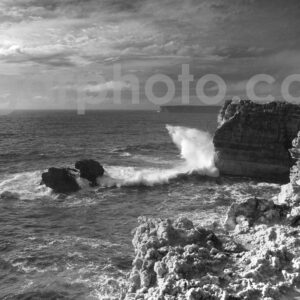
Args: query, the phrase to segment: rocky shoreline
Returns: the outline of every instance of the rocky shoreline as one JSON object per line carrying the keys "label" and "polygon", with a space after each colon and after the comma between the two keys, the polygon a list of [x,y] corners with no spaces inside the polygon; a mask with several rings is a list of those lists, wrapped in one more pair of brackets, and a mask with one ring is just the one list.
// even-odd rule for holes
{"label": "rocky shoreline", "polygon": [[[243,200],[235,199],[223,220],[212,224],[211,228],[202,227],[185,218],[173,220],[141,217],[133,239],[135,257],[128,281],[128,289],[125,300],[219,300],[275,300],[300,299],[300,131],[300,106],[286,103],[272,103],[261,105],[248,101],[233,102],[228,100],[220,111],[219,118],[219,126],[214,136],[214,143],[216,151],[216,163],[221,175],[228,175],[257,178],[267,181],[287,183],[282,186],[277,199],[267,199],[252,197]],[[90,160],[83,160],[75,163],[75,168],[51,168],[42,175],[42,183],[49,187],[56,193],[71,193],[79,190],[78,178],[85,180],[90,186],[95,187],[105,171],[98,161]]]}
{"label": "rocky shoreline", "polygon": [[292,207],[286,204],[278,204],[269,200],[250,198],[238,203],[232,204],[224,221],[219,224],[214,224],[213,230],[194,225],[190,220],[183,218],[175,220],[152,219],[141,217],[133,239],[133,243],[135,250],[135,257],[129,281],[129,288],[126,299],[186,299],[190,300],[211,299],[231,300],[244,299],[250,300],[261,299],[267,300],[276,299],[294,299],[291,295],[300,284],[300,231],[297,223],[291,224],[291,212],[297,207]]}
{"label": "rocky shoreline", "polygon": [[[294,118],[300,110],[299,106],[291,113],[294,108],[288,104],[274,103],[263,106],[248,101],[235,104],[231,102],[226,103],[220,114],[220,126],[216,133],[214,140],[217,149],[221,155],[218,159],[221,173],[234,172],[230,175],[239,175],[271,179],[277,176],[278,181],[286,181],[286,177],[290,177],[290,182],[282,187],[277,200],[263,199],[252,197],[242,201],[235,201],[229,209],[226,217],[218,223],[214,223],[212,228],[205,228],[194,225],[190,220],[183,218],[175,220],[146,218],[141,216],[133,240],[135,257],[130,275],[126,300],[140,299],[149,300],[159,299],[174,300],[178,299],[197,300],[256,300],[297,299],[300,295],[300,255],[300,135],[293,140],[299,129],[300,117]],[[254,144],[248,149],[251,138],[257,134],[259,127],[262,132]],[[259,174],[254,173],[265,165],[270,166]],[[254,126],[255,130],[251,132],[251,127],[259,118],[262,122]],[[236,131],[240,131],[240,137],[236,138]],[[241,148],[235,148],[234,140]],[[280,117],[290,113],[284,120]],[[232,137],[226,140],[230,131]],[[267,117],[263,120],[264,110]],[[239,168],[234,168],[236,164],[240,164]],[[246,174],[238,173],[246,170]]]}

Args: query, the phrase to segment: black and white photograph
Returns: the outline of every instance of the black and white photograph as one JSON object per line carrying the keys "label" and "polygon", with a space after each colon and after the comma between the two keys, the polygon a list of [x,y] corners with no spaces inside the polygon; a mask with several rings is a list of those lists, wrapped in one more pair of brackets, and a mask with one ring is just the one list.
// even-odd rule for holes
{"label": "black and white photograph", "polygon": [[300,0],[0,0],[0,300],[300,300]]}

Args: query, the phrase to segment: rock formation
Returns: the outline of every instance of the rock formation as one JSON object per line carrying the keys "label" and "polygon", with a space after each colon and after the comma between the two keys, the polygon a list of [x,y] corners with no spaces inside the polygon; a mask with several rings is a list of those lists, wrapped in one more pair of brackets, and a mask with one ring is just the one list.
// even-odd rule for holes
{"label": "rock formation", "polygon": [[231,205],[227,214],[224,224],[227,230],[234,230],[238,228],[238,231],[243,232],[248,230],[251,225],[259,223],[264,224],[272,224],[281,222],[285,219],[290,210],[289,206],[285,204],[279,205],[270,200],[261,199],[254,197],[246,199],[240,202],[236,202]]}
{"label": "rock formation", "polygon": [[155,219],[139,218],[140,224],[136,231],[133,241],[136,254],[130,276],[129,288],[126,299],[162,300],[167,299],[210,300],[239,300],[280,299],[282,293],[287,294],[295,284],[300,283],[300,261],[299,232],[288,226],[274,225],[270,227],[264,224],[258,225],[254,224],[248,231],[241,234],[239,232],[225,233],[221,231],[217,236],[212,231],[199,227],[195,227],[192,222],[186,219],[180,219],[175,221]]}
{"label": "rock formation", "polygon": [[81,160],[76,162],[74,167],[80,171],[80,177],[83,178],[88,179],[86,180],[90,181],[92,186],[96,186],[97,184],[96,179],[99,177],[103,176],[104,172],[104,168],[100,165],[100,163],[94,160],[90,159],[86,160]]}
{"label": "rock formation", "polygon": [[216,165],[219,169],[221,174],[257,178],[279,182],[289,182],[289,177],[290,169],[294,161],[289,152],[292,145],[292,140],[296,137],[300,127],[300,106],[282,102],[273,102],[265,104],[259,104],[249,101],[240,101],[236,103],[232,101],[227,101],[220,112],[218,121],[219,125],[214,136],[214,143],[216,151]]}
{"label": "rock formation", "polygon": [[59,193],[69,193],[78,191],[80,188],[76,180],[76,174],[73,169],[67,168],[49,168],[48,171],[42,174],[42,181],[41,183],[52,189],[53,189],[54,192]]}
{"label": "rock formation", "polygon": [[292,158],[296,160],[295,164],[290,171],[290,183],[286,184],[281,187],[281,191],[278,197],[278,202],[290,205],[292,209],[290,213],[289,218],[290,225],[294,227],[300,225],[300,131],[294,141],[293,139],[292,146],[293,146],[290,151]]}
{"label": "rock formation", "polygon": [[230,207],[226,217],[220,225],[215,224],[213,231],[195,225],[187,219],[181,218],[174,221],[139,217],[139,224],[133,239],[135,254],[126,299],[163,300],[268,300],[293,299],[294,288],[300,286],[300,132],[297,136],[300,125],[300,106],[284,103],[272,103],[261,105],[248,101],[236,103],[229,101],[224,106],[219,115],[219,126],[214,137],[214,142],[217,153],[217,166],[222,174],[253,177],[270,180],[291,182],[283,186],[277,201],[251,197],[242,201],[236,200]]}
{"label": "rock formation", "polygon": [[81,189],[76,179],[79,177],[83,178],[89,181],[90,186],[97,186],[97,178],[103,176],[104,170],[102,166],[97,161],[91,160],[82,160],[75,163],[75,169],[69,168],[49,168],[48,171],[42,174],[42,180],[41,184],[44,184],[55,192],[58,193],[69,193],[76,192]]}

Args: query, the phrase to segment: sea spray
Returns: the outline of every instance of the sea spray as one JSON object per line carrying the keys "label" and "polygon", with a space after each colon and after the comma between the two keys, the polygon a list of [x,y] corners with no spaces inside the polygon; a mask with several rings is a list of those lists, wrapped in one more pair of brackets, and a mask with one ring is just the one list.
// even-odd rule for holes
{"label": "sea spray", "polygon": [[[140,168],[120,166],[105,166],[106,172],[103,177],[97,179],[100,187],[109,187],[136,186],[140,185],[147,186],[152,186],[160,184],[165,184],[180,177],[180,176],[195,173],[206,176],[216,177],[219,173],[214,163],[214,157],[215,153],[211,135],[207,132],[202,131],[195,129],[178,126],[173,126],[167,125],[166,127],[174,143],[179,149],[182,160],[174,161],[173,167],[167,168]],[[0,182],[0,199],[8,198],[33,199],[37,197],[43,198],[52,195],[50,189],[40,185],[41,171],[36,171],[32,172],[25,172],[9,175]],[[94,190],[94,188],[91,188],[88,181],[77,176],[77,181],[83,191]]]}
{"label": "sea spray", "polygon": [[173,141],[179,149],[182,157],[185,161],[187,172],[198,172],[204,175],[215,177],[219,176],[219,172],[215,165],[214,161],[215,155],[215,151],[214,146],[211,135],[207,132],[195,129],[178,126],[165,125]]}
{"label": "sea spray", "polygon": [[175,179],[181,175],[196,173],[204,176],[217,177],[219,173],[218,169],[215,167],[214,160],[215,153],[211,135],[207,132],[184,127],[165,125],[173,141],[180,151],[181,157],[185,160],[177,162],[173,168],[168,169],[154,168],[138,169],[131,167],[106,167],[109,173],[99,179],[99,185],[104,187],[140,185],[151,186],[158,184],[163,184],[167,183],[171,180]]}
{"label": "sea spray", "polygon": [[[174,143],[179,149],[182,161],[175,161],[173,167],[167,168],[140,168],[120,166],[105,166],[106,172],[104,176],[98,179],[99,186],[106,187],[139,186],[137,185],[151,186],[168,183],[183,175],[195,173],[206,176],[216,177],[219,173],[214,163],[214,157],[215,153],[211,135],[207,132],[202,131],[195,129],[178,126],[173,126],[167,125],[166,127]],[[50,196],[50,189],[39,185],[40,181],[41,171],[26,172],[10,175],[1,182],[0,187],[0,198],[14,197],[19,198],[33,199],[37,196],[42,198]],[[78,176],[77,181],[83,191],[94,190],[89,186],[89,182],[83,179]]]}

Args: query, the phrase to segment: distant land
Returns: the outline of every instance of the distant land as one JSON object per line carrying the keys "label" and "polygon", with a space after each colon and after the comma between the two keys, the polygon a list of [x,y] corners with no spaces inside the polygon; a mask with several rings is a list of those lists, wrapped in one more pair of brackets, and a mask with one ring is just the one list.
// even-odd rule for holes
{"label": "distant land", "polygon": [[217,113],[220,111],[221,107],[222,106],[208,105],[163,105],[165,106],[160,106],[160,112],[177,113]]}

